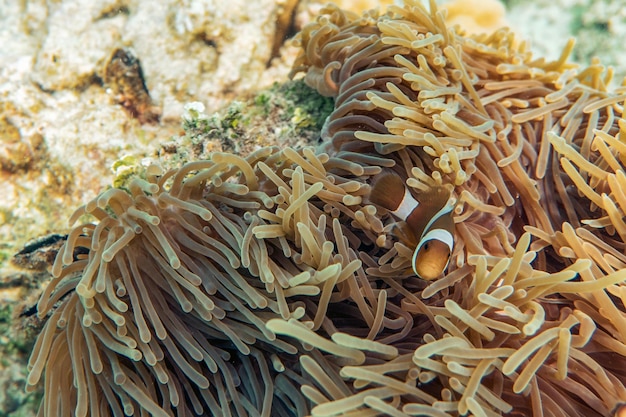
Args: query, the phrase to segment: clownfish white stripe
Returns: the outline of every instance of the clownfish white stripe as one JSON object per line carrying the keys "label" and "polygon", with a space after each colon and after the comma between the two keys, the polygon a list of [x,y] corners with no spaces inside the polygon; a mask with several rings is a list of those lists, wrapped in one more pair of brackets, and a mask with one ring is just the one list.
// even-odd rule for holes
{"label": "clownfish white stripe", "polygon": [[402,220],[406,220],[411,213],[416,209],[419,203],[411,194],[408,188],[404,187],[404,195],[402,200],[400,204],[397,209],[392,211],[392,213]]}
{"label": "clownfish white stripe", "polygon": [[447,245],[451,253],[454,245],[454,238],[452,234],[448,231],[444,229],[435,229],[426,233],[421,239],[418,245],[415,250],[413,258],[415,259],[418,253],[424,244],[432,240],[437,240],[442,242]]}

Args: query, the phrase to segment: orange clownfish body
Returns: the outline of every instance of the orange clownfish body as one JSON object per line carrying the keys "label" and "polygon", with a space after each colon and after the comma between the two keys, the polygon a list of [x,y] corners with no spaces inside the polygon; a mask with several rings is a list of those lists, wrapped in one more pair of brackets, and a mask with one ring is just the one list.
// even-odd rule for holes
{"label": "orange clownfish body", "polygon": [[399,238],[410,247],[415,247],[412,262],[414,272],[421,278],[427,280],[432,280],[442,275],[448,265],[452,253],[454,242],[454,225],[453,214],[454,204],[449,204],[450,194],[444,187],[435,187],[427,191],[420,192],[416,199],[412,194],[401,178],[393,172],[384,172],[373,181],[369,198],[370,202],[386,209],[405,223],[396,225],[399,229]]}

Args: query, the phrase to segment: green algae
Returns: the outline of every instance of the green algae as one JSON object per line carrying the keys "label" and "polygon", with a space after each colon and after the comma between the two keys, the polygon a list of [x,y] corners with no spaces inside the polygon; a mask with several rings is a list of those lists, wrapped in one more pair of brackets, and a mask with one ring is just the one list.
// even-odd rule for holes
{"label": "green algae", "polygon": [[26,368],[28,355],[36,337],[37,329],[29,327],[19,332],[15,329],[14,303],[7,303],[0,306],[0,417],[30,417],[36,415],[37,410],[43,394],[41,390],[30,393],[25,392],[24,388],[28,373]]}
{"label": "green algae", "polygon": [[244,155],[264,146],[294,146],[309,145],[319,140],[319,132],[327,117],[333,109],[333,99],[322,96],[314,90],[306,85],[303,80],[294,80],[283,83],[277,83],[247,98],[233,101],[221,111],[208,115],[200,102],[190,103],[185,107],[182,126],[184,134],[173,138],[163,145],[159,161],[167,164],[179,165],[192,160],[209,158],[212,152],[223,151]]}

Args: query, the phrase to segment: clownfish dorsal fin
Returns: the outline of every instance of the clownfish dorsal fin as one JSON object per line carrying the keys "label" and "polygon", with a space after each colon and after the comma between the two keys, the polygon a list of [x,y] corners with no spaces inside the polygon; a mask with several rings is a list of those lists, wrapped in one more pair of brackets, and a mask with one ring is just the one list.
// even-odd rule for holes
{"label": "clownfish dorsal fin", "polygon": [[383,172],[375,178],[371,185],[371,189],[369,197],[369,201],[374,204],[382,207],[390,211],[396,210],[400,205],[404,196],[405,184],[399,176],[390,172]]}
{"label": "clownfish dorsal fin", "polygon": [[382,207],[388,210],[402,220],[406,221],[407,219],[419,204],[412,195],[402,179],[396,174],[392,172],[384,172],[377,177],[372,183],[369,197],[369,201],[374,204]]}

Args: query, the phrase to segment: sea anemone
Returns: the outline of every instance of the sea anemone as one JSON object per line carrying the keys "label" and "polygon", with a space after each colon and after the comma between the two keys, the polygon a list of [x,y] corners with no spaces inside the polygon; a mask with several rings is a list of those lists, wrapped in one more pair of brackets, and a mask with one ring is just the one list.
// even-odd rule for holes
{"label": "sea anemone", "polygon": [[[606,416],[626,402],[626,191],[623,91],[607,92],[609,77],[597,63],[581,71],[566,61],[571,45],[555,63],[536,59],[505,29],[488,36],[466,36],[444,25],[444,16],[431,1],[430,12],[417,1],[405,0],[403,7],[391,6],[383,16],[370,11],[361,17],[329,5],[297,36],[302,50],[293,69],[322,94],[335,97],[335,108],[322,131],[323,143],[319,149],[262,149],[244,158],[222,152],[165,173],[152,166],[144,179],[135,179],[126,190],[110,189],[77,211],[71,222],[88,213],[98,221],[73,228],[52,269],[54,278],[39,301],[39,315],[50,315],[32,353],[28,386],[36,385],[45,371],[43,416],[147,415],[398,416],[511,415]],[[413,250],[396,233],[397,220],[390,212],[369,202],[370,185],[385,172],[395,172],[413,192],[443,186],[455,200],[455,245],[446,274],[430,283],[415,276],[410,266]]]}
{"label": "sea anemone", "polygon": [[[244,158],[216,152],[210,160],[191,163],[164,174],[156,167],[149,168],[146,179],[133,179],[128,192],[112,188],[76,211],[70,222],[87,213],[97,219],[97,224],[82,224],[71,231],[51,270],[54,278],[39,301],[38,310],[41,316],[51,313],[31,355],[29,385],[36,385],[45,369],[43,416],[138,415],[148,413],[155,416],[220,414],[225,415],[287,415],[286,409],[304,415],[309,408],[299,390],[298,376],[286,366],[296,361],[299,348],[280,338],[265,325],[270,319],[314,321],[319,326],[324,316],[321,300],[354,279],[354,273],[360,266],[343,233],[339,215],[328,223],[321,204],[329,204],[337,211],[349,211],[344,204],[357,205],[362,184],[352,181],[330,181],[324,165],[342,165],[342,161],[315,154],[309,149],[299,151],[265,148]],[[337,355],[359,355],[355,349],[338,349]],[[335,247],[328,238],[344,243]],[[316,204],[308,201],[317,195]]]}
{"label": "sea anemone", "polygon": [[[567,61],[571,42],[557,62],[536,61],[506,28],[487,36],[465,36],[444,25],[444,16],[431,1],[430,13],[419,2],[407,1],[405,7],[391,6],[384,16],[369,14],[359,18],[330,6],[299,35],[303,51],[293,72],[306,71],[305,80],[323,94],[336,97],[336,105],[325,126],[326,152],[350,160],[362,160],[365,153],[395,160],[398,173],[416,190],[432,184],[451,184],[459,203],[455,217],[457,246],[447,275],[428,286],[405,273],[410,251],[399,243],[365,270],[370,277],[378,277],[399,295],[393,301],[422,322],[409,332],[414,338],[401,340],[405,353],[389,363],[343,369],[343,377],[354,379],[355,399],[343,412],[360,407],[402,415],[418,412],[486,415],[512,412],[528,415],[606,415],[626,398],[626,317],[624,305],[626,214],[623,131],[623,91],[606,92],[610,77],[597,62],[581,71]],[[390,390],[392,378],[423,390],[429,397],[414,398]],[[364,394],[363,387],[389,391],[385,396]],[[315,410],[339,410],[332,401],[318,405]]]}

